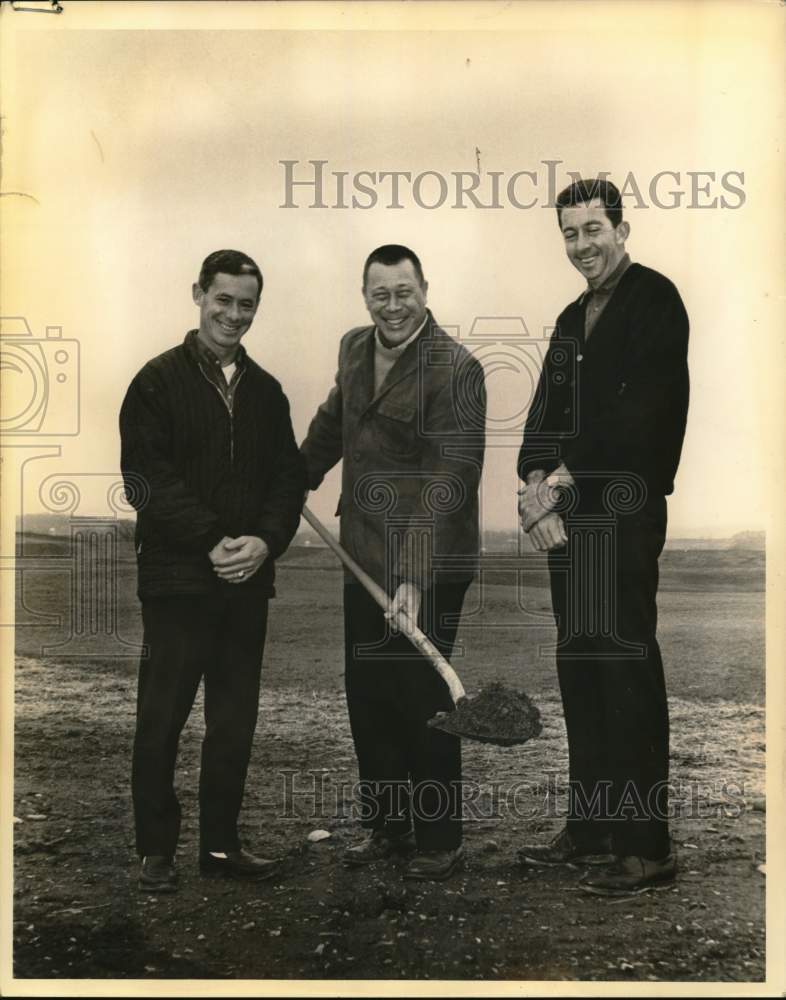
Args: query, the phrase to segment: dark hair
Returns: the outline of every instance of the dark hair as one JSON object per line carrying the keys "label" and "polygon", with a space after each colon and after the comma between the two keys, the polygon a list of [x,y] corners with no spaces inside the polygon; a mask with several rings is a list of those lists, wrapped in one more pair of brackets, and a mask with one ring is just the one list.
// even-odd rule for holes
{"label": "dark hair", "polygon": [[556,200],[556,206],[559,224],[561,229],[562,209],[589,202],[595,199],[600,199],[605,208],[607,217],[615,229],[622,221],[623,210],[620,192],[612,182],[604,179],[597,178],[591,180],[579,179],[572,183],[560,193]]}
{"label": "dark hair", "polygon": [[199,286],[204,292],[208,291],[218,273],[223,273],[235,276],[249,274],[257,279],[259,288],[257,300],[260,298],[263,286],[263,279],[261,271],[253,259],[240,251],[224,249],[212,252],[203,262],[198,279]]}
{"label": "dark hair", "polygon": [[422,267],[419,259],[413,251],[405,246],[392,244],[378,247],[367,257],[363,271],[363,288],[365,288],[369,269],[373,263],[379,263],[389,267],[403,260],[410,260],[421,285],[425,282]]}

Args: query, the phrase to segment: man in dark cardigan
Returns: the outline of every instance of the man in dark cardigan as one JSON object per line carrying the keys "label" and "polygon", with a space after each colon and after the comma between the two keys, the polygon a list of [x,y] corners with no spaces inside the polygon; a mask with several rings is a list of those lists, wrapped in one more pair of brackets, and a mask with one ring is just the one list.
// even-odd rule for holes
{"label": "man in dark cardigan", "polygon": [[264,282],[255,261],[240,252],[225,249],[208,256],[192,293],[200,312],[200,328],[187,333],[184,343],[149,361],[131,382],[121,409],[122,468],[127,494],[138,512],[136,535],[138,578],[147,653],[140,664],[132,778],[137,848],[142,861],[139,888],[169,893],[177,887],[174,857],[180,829],[180,808],[173,785],[178,740],[204,676],[205,731],[200,772],[200,869],[203,874],[246,879],[264,879],[276,874],[277,862],[255,856],[240,846],[237,824],[256,721],[269,598],[274,596],[274,560],[285,551],[298,526],[305,482],[291,424],[288,401],[277,381],[248,357],[240,342],[254,319]]}
{"label": "man in dark cardigan", "polygon": [[556,656],[569,745],[570,789],[567,825],[548,845],[526,845],[517,853],[522,864],[606,863],[583,877],[580,887],[598,895],[618,895],[674,879],[676,868],[667,819],[669,724],[663,665],[656,637],[658,562],[666,531],[666,496],[672,492],[686,425],[689,386],[687,362],[688,319],[677,289],[664,275],[631,261],[624,248],[630,226],[623,220],[620,193],[609,181],[576,181],[557,198],[557,214],[569,259],[587,280],[588,289],[559,316],[528,417],[518,463],[521,520],[536,550],[548,553],[552,598],[558,633]]}

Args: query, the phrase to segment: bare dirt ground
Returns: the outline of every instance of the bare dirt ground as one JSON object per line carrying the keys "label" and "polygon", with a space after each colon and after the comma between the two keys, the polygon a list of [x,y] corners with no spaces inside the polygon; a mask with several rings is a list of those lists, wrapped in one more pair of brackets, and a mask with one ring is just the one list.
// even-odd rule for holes
{"label": "bare dirt ground", "polygon": [[[672,723],[673,833],[681,866],[675,885],[615,901],[585,895],[575,887],[580,870],[523,870],[514,861],[516,846],[559,830],[565,810],[566,744],[552,658],[537,648],[552,639],[545,577],[535,574],[516,595],[515,580],[499,574],[469,594],[470,616],[459,634],[465,653],[454,661],[470,693],[494,678],[527,691],[543,712],[544,733],[525,747],[505,749],[464,742],[467,868],[444,884],[403,883],[399,863],[382,863],[358,874],[341,867],[340,851],[360,835],[351,797],[356,772],[343,695],[341,577],[317,554],[296,551],[281,565],[264,670],[260,717],[242,819],[247,846],[284,861],[280,878],[255,886],[201,879],[198,873],[196,795],[201,727],[199,703],[182,737],[177,783],[185,817],[178,857],[181,885],[176,896],[158,897],[139,893],[128,782],[136,680],[135,658],[41,656],[42,646],[67,636],[70,617],[68,573],[26,571],[20,598],[16,681],[14,963],[17,978],[510,980],[757,981],[764,980],[764,833],[763,562],[758,553],[676,553],[664,556],[660,636],[667,667]],[[133,565],[121,563],[117,590],[120,632],[129,642],[141,637]],[[63,615],[61,625],[34,626],[36,614]],[[306,839],[318,828],[331,835],[317,844]]]}

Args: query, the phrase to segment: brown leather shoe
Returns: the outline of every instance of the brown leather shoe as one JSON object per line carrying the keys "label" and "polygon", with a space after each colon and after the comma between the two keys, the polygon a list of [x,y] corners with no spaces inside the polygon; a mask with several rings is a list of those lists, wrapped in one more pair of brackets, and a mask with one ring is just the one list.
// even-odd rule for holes
{"label": "brown leather shoe", "polygon": [[441,881],[447,879],[463,862],[464,853],[462,847],[460,846],[453,850],[418,852],[407,867],[404,873],[404,878],[408,880],[421,881]]}
{"label": "brown leather shoe", "polygon": [[616,863],[599,872],[586,875],[579,883],[580,888],[589,893],[606,896],[617,896],[644,891],[656,885],[673,881],[677,871],[677,860],[673,852],[660,859],[648,859],[636,856],[627,856],[618,859]]}
{"label": "brown leather shoe", "polygon": [[358,867],[370,864],[387,858],[396,854],[408,854],[414,852],[415,848],[414,834],[410,832],[400,836],[394,836],[385,830],[375,830],[363,842],[345,850],[342,859],[344,864],[349,867]]}
{"label": "brown leather shoe", "polygon": [[612,863],[615,857],[612,852],[610,838],[606,836],[591,846],[576,844],[567,829],[563,828],[552,840],[545,844],[537,845],[526,845],[516,852],[517,861],[522,865],[549,866],[569,864],[607,865]]}
{"label": "brown leather shoe", "polygon": [[151,892],[172,893],[177,890],[177,876],[173,858],[169,856],[150,855],[144,857],[141,865],[138,883],[139,890]]}
{"label": "brown leather shoe", "polygon": [[275,876],[280,868],[280,861],[257,857],[242,848],[236,851],[226,852],[206,852],[201,854],[199,864],[202,875],[222,877],[250,881],[261,881]]}

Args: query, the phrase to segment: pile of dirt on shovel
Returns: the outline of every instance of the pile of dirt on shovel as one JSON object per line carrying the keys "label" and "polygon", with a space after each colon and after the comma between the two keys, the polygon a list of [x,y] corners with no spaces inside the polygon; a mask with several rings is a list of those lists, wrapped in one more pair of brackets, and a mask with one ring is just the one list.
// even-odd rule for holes
{"label": "pile of dirt on shovel", "polygon": [[498,682],[486,686],[477,696],[461,700],[453,712],[441,714],[429,721],[429,725],[455,735],[505,746],[520,744],[540,734],[542,730],[540,711],[525,693],[508,689]]}

